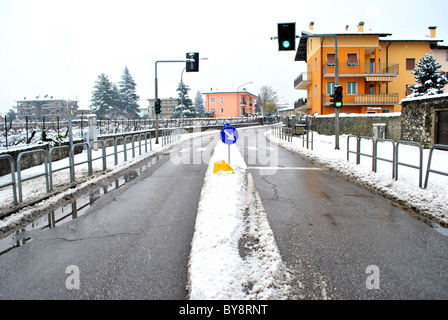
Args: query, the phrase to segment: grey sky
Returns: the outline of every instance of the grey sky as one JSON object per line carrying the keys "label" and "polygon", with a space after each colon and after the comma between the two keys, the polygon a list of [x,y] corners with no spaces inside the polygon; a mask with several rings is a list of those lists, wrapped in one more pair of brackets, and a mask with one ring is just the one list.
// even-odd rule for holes
{"label": "grey sky", "polygon": [[[366,28],[401,35],[428,35],[428,26],[437,26],[437,37],[448,41],[447,1],[438,0],[416,1],[388,1],[378,0],[371,4],[357,1],[289,1],[279,0],[273,1],[257,0],[199,1],[167,0],[163,1],[63,0],[0,0],[0,112],[5,112],[16,104],[15,100],[46,94],[80,100],[80,107],[88,108],[92,90],[98,75],[104,72],[112,82],[118,82],[126,65],[137,84],[137,91],[141,98],[140,105],[147,106],[146,99],[154,97],[154,64],[156,60],[170,60],[185,59],[185,52],[199,52],[201,57],[207,57],[209,61],[200,61],[200,73],[184,73],[184,82],[191,87],[190,98],[194,97],[196,91],[206,92],[212,89],[226,90],[235,89],[246,82],[254,82],[246,86],[249,92],[256,94],[261,86],[270,85],[277,91],[281,102],[290,103],[305,95],[304,91],[293,90],[293,79],[306,69],[304,62],[294,62],[294,52],[278,52],[277,42],[269,39],[276,35],[277,22],[297,22],[297,34],[307,29],[310,21],[315,23],[316,28],[337,31],[343,30],[346,24],[355,31],[359,21],[366,22]],[[159,86],[159,97],[174,97],[184,64],[159,64],[158,70]]]}

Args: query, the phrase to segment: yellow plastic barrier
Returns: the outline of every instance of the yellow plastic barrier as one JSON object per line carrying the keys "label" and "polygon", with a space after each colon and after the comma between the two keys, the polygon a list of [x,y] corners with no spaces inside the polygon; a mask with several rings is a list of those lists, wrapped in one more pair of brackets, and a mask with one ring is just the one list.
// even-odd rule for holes
{"label": "yellow plastic barrier", "polygon": [[217,162],[214,163],[214,170],[213,172],[214,174],[219,172],[222,171],[235,171],[229,166],[231,165],[227,164],[223,159],[223,161]]}

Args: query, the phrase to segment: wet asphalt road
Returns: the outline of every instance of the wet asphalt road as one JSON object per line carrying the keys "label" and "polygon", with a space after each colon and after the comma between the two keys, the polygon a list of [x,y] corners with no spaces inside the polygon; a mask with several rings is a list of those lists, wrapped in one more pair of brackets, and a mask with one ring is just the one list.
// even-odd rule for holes
{"label": "wet asphalt road", "polygon": [[[400,209],[389,201],[348,181],[331,172],[314,166],[297,155],[264,141],[258,133],[239,146],[244,155],[249,167],[272,166],[270,170],[249,169],[267,214],[283,259],[296,276],[293,287],[296,298],[307,299],[448,299],[448,237],[444,236],[427,224],[415,218],[410,213]],[[260,157],[263,161],[258,163]]]}
{"label": "wet asphalt road", "polygon": [[[122,187],[100,197],[83,216],[52,229],[35,231],[31,235],[33,240],[21,247],[16,248],[0,256],[0,299],[183,299],[187,298],[187,267],[199,199],[207,164],[202,161],[195,161],[193,153],[211,153],[215,143],[210,144],[207,138],[194,140],[196,145],[191,145],[191,141],[175,147],[171,152],[179,155],[182,149],[190,159],[190,163],[179,165],[172,161],[169,154],[162,158],[139,177]],[[79,274],[79,288],[74,287],[77,282],[72,278]],[[201,147],[205,147],[200,151],[196,150]]]}
{"label": "wet asphalt road", "polygon": [[[241,130],[238,145],[243,154],[263,203],[283,259],[296,278],[292,283],[294,298],[305,299],[448,299],[448,238],[386,200],[326,170],[313,166],[296,155],[268,143],[258,129]],[[187,299],[187,264],[199,198],[207,164],[192,155],[201,152],[210,153],[215,144],[203,139],[196,145],[182,144],[171,151],[178,155],[182,150],[191,156],[191,164],[175,165],[167,155],[133,181],[99,198],[83,216],[55,228],[32,232],[32,241],[0,256],[0,299]],[[79,289],[67,289],[67,283],[74,266],[79,270]],[[268,170],[258,169],[270,165]]]}

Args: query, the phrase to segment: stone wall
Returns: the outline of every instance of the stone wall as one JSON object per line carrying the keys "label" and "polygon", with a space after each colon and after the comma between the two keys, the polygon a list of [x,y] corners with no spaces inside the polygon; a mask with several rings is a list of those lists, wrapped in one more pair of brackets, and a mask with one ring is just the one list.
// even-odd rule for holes
{"label": "stone wall", "polygon": [[441,111],[448,111],[448,97],[447,93],[442,95],[439,95],[415,98],[405,99],[401,102],[402,107],[401,132],[402,140],[420,142],[424,148],[429,148],[435,144],[436,130],[436,112]]}
{"label": "stone wall", "polygon": [[[340,114],[339,119],[339,134],[363,136],[373,136],[373,124],[383,123],[386,124],[386,139],[391,139],[395,141],[401,140],[401,113],[392,113],[388,114]],[[316,132],[323,135],[335,135],[335,119],[334,115],[321,116],[311,117],[311,129]]]}

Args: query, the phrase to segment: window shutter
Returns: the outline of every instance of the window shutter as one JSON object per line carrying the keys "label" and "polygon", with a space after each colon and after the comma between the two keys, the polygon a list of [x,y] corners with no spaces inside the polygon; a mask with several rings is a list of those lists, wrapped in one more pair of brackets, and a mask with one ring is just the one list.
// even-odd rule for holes
{"label": "window shutter", "polygon": [[335,54],[331,53],[332,54],[327,54],[327,66],[334,66],[335,64]]}
{"label": "window shutter", "polygon": [[413,70],[415,67],[415,59],[413,58],[409,58],[407,59],[406,60],[406,70]]}
{"label": "window shutter", "polygon": [[347,54],[347,62],[349,66],[354,66],[358,65],[358,58],[356,53],[351,53]]}

